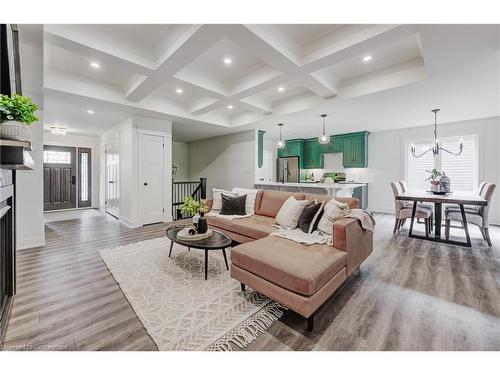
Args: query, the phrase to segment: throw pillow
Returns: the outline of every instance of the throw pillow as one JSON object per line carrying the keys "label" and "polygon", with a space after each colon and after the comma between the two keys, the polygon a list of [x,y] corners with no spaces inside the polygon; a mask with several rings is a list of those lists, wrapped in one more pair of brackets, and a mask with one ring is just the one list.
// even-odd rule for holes
{"label": "throw pillow", "polygon": [[233,197],[237,196],[238,195],[230,191],[216,188],[212,188],[212,193],[213,201],[211,210],[214,211],[220,211],[222,206],[222,201],[221,194],[223,193],[228,196]]}
{"label": "throw pillow", "polygon": [[222,193],[221,195],[222,199],[222,205],[220,215],[246,215],[245,207],[246,201],[247,196],[245,195],[234,197],[229,196]]}
{"label": "throw pillow", "polygon": [[312,233],[316,229],[319,217],[322,211],[325,202],[319,202],[315,200],[309,203],[303,210],[300,216],[298,221],[298,225],[303,232],[308,233]]}
{"label": "throw pillow", "polygon": [[329,200],[324,207],[322,216],[318,223],[318,230],[324,234],[333,235],[333,223],[337,220],[345,216],[349,213],[349,207],[347,203],[343,203],[339,202],[334,199]]}
{"label": "throw pillow", "polygon": [[289,229],[294,229],[298,226],[298,221],[303,210],[310,202],[307,200],[297,200],[291,195],[283,204],[278,213],[275,219],[275,223],[284,228]]}
{"label": "throw pillow", "polygon": [[253,215],[255,212],[255,204],[256,196],[259,191],[259,189],[254,189],[240,188],[236,187],[232,189],[232,192],[238,195],[242,195],[246,194],[247,195],[246,204],[246,214]]}

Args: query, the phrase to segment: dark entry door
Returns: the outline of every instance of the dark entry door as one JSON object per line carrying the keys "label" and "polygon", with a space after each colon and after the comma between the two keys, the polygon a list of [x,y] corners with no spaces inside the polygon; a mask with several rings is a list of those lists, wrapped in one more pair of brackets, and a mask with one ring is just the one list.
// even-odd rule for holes
{"label": "dark entry door", "polygon": [[50,146],[46,145],[44,148],[44,211],[61,209],[76,208],[76,148],[72,147],[56,146]]}

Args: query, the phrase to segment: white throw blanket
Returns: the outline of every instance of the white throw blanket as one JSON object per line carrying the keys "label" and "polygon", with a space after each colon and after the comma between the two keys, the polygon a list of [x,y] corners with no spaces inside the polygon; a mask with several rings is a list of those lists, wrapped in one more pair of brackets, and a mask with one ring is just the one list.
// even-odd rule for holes
{"label": "white throw blanket", "polygon": [[333,237],[322,233],[318,231],[315,231],[309,234],[304,232],[299,228],[291,229],[287,229],[279,226],[275,226],[277,229],[269,235],[272,235],[288,239],[308,246],[315,244],[320,244],[333,245]]}
{"label": "white throw blanket", "polygon": [[238,215],[222,215],[221,216],[220,211],[210,211],[205,215],[207,216],[211,216],[229,220],[233,220],[236,219],[249,217],[253,215],[254,214]]}

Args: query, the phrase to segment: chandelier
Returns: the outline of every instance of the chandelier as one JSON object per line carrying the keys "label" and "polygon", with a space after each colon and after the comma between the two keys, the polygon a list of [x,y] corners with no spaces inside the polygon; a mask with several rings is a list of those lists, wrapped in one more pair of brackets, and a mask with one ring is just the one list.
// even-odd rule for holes
{"label": "chandelier", "polygon": [[438,156],[440,150],[444,151],[454,156],[458,156],[462,153],[463,149],[463,139],[460,140],[459,147],[459,151],[455,153],[444,148],[440,146],[438,137],[437,132],[437,114],[441,109],[434,109],[430,112],[433,112],[435,117],[434,128],[434,145],[425,151],[419,154],[416,154],[416,148],[414,144],[411,144],[411,153],[414,158],[419,158],[432,151],[434,157]]}

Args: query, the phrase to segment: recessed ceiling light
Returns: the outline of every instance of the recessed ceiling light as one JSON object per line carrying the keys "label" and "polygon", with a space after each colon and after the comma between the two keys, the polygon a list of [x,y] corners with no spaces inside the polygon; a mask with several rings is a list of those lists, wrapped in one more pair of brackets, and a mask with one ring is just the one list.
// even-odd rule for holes
{"label": "recessed ceiling light", "polygon": [[88,114],[92,114],[91,115],[95,113],[94,110],[90,109],[88,109],[87,112]]}
{"label": "recessed ceiling light", "polygon": [[181,88],[177,88],[176,91],[177,94],[182,94],[183,93],[183,89]]}
{"label": "recessed ceiling light", "polygon": [[91,63],[90,61],[90,66],[93,68],[98,69],[96,68],[100,68],[100,64],[98,62],[92,61]]}
{"label": "recessed ceiling light", "polygon": [[230,110],[232,110],[234,108],[233,105],[229,105],[226,107]]}
{"label": "recessed ceiling light", "polygon": [[225,63],[223,64],[230,65],[232,63],[232,59],[228,57],[226,57],[227,58],[224,58],[223,62]]}
{"label": "recessed ceiling light", "polygon": [[283,87],[278,87],[278,91],[280,92],[284,92],[285,90],[285,88]]}
{"label": "recessed ceiling light", "polygon": [[364,62],[367,62],[371,60],[372,58],[372,56],[368,55],[369,56],[365,56],[363,59]]}

